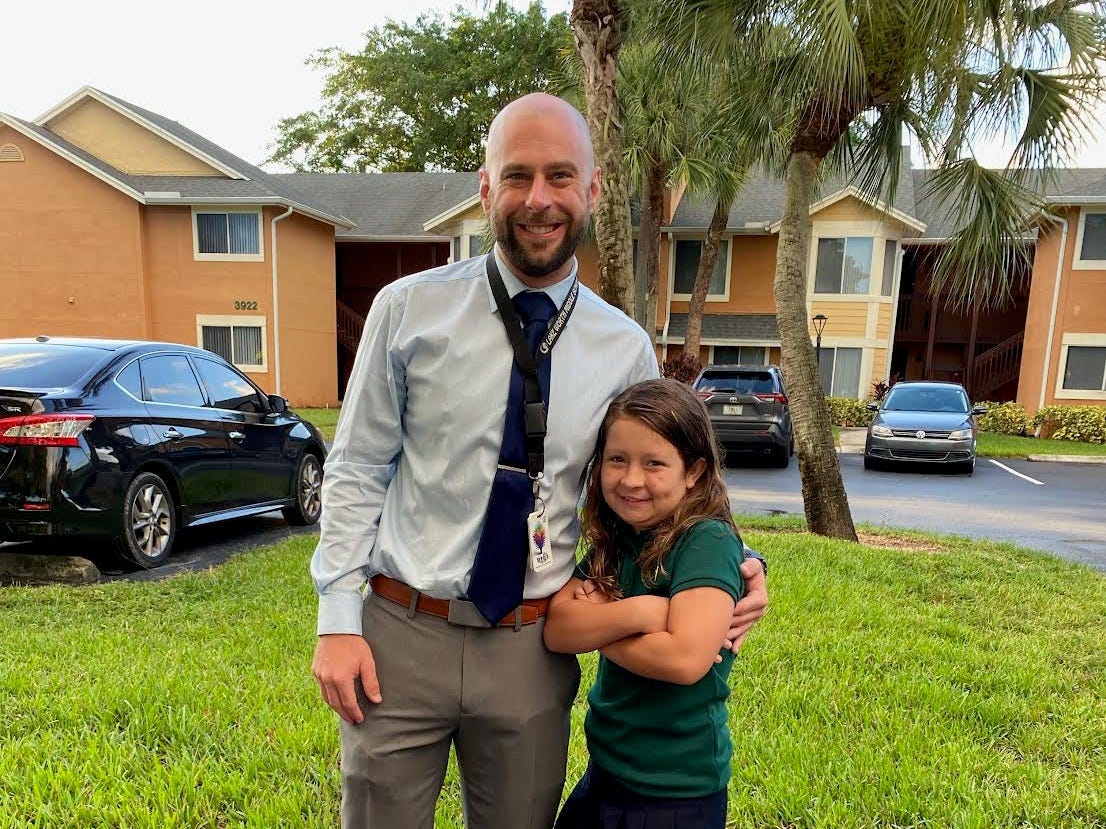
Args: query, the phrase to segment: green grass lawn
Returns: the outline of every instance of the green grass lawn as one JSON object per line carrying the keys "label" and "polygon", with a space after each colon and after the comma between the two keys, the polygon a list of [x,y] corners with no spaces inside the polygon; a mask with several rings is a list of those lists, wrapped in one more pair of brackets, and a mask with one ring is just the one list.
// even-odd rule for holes
{"label": "green grass lawn", "polygon": [[[1106,818],[1106,577],[1008,546],[901,533],[886,538],[887,549],[826,540],[799,533],[793,520],[743,521],[749,542],[771,558],[771,612],[749,639],[734,668],[731,722],[735,745],[729,816],[738,827],[1103,827]],[[0,827],[259,827],[336,826],[339,786],[337,729],[309,674],[316,605],[306,570],[314,539],[307,535],[238,557],[214,570],[150,583],[114,583],[83,588],[0,588]],[[576,705],[569,783],[576,781],[587,759],[580,728],[585,706],[582,694]],[[437,827],[460,827],[459,786],[451,770]],[[594,676],[595,657],[584,657],[585,684]]]}
{"label": "green grass lawn", "polygon": [[332,408],[295,408],[296,413],[319,428],[326,440],[333,440],[340,410],[339,406]]}
{"label": "green grass lawn", "polygon": [[978,455],[993,457],[1025,457],[1029,455],[1042,454],[1096,456],[1106,456],[1106,444],[1083,443],[1071,441],[1014,436],[993,433],[981,432],[978,437],[977,448]]}

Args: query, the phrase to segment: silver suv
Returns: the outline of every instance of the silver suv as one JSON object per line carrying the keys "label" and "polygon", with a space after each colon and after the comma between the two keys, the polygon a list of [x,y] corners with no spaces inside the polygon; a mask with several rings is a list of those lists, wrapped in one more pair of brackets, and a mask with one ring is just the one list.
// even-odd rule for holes
{"label": "silver suv", "polygon": [[692,386],[707,406],[718,443],[728,451],[750,451],[767,456],[774,467],[787,468],[794,450],[792,424],[787,395],[781,370],[775,365],[709,365],[703,369]]}

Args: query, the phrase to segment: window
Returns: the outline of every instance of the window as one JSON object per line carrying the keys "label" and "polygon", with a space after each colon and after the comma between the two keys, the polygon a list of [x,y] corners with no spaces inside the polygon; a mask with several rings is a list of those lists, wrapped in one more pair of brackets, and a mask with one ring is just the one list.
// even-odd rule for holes
{"label": "window", "polygon": [[143,399],[149,402],[173,405],[181,405],[201,407],[207,404],[187,358],[182,354],[149,356],[141,360],[141,371],[143,383]]}
{"label": "window", "polygon": [[487,252],[484,248],[484,237],[477,235],[466,235],[466,241],[468,252],[468,258],[475,257]]}
{"label": "window", "polygon": [[874,240],[870,237],[849,237],[845,238],[818,238],[815,284],[814,292],[828,294],[869,294]]}
{"label": "window", "polygon": [[195,237],[195,254],[197,259],[236,260],[261,260],[260,210],[242,211],[214,212],[203,210],[194,210]]}
{"label": "window", "polygon": [[218,355],[244,372],[267,372],[265,317],[207,316],[197,316],[197,336],[199,346]]}
{"label": "window", "polygon": [[714,346],[712,363],[722,365],[761,365],[766,364],[766,349],[761,346]]}
{"label": "window", "polygon": [[1062,383],[1062,388],[1066,390],[1085,390],[1099,392],[1106,391],[1106,346],[1067,346],[1067,356]]}
{"label": "window", "polygon": [[887,240],[885,244],[885,250],[883,268],[882,295],[889,297],[893,295],[896,272],[897,258],[897,253],[898,249],[896,240]]}
{"label": "window", "polygon": [[852,398],[856,400],[859,396],[862,348],[830,348],[822,347],[818,358],[823,390],[827,396]]}
{"label": "window", "polygon": [[251,413],[262,413],[266,410],[256,389],[241,375],[226,366],[207,359],[194,359],[200,376],[212,399],[212,405],[216,408]]}
{"label": "window", "polygon": [[117,374],[115,379],[117,384],[133,397],[142,400],[142,387],[141,374],[139,368],[139,362],[136,360],[127,365],[124,369]]}
{"label": "window", "polygon": [[[674,295],[691,296],[702,253],[703,240],[676,240],[675,256]],[[715,265],[708,289],[708,297],[725,298],[727,293],[727,285],[729,240],[721,240]]]}
{"label": "window", "polygon": [[1078,231],[1077,248],[1077,255],[1074,267],[1078,269],[1106,269],[1106,212],[1091,212],[1085,209],[1081,213],[1081,218]]}
{"label": "window", "polygon": [[462,237],[458,236],[452,237],[452,261],[457,262],[461,261],[461,249]]}

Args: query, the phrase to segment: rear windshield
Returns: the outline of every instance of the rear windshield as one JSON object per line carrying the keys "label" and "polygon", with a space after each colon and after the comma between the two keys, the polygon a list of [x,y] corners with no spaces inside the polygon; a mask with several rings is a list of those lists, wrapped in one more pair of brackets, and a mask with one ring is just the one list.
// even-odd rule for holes
{"label": "rear windshield", "polygon": [[890,390],[884,404],[884,409],[891,411],[917,411],[959,413],[968,413],[968,399],[962,390],[954,388],[926,387],[900,387]]}
{"label": "rear windshield", "polygon": [[712,389],[719,392],[745,394],[772,393],[776,391],[774,377],[769,371],[734,371],[728,372],[711,373],[703,376],[698,384],[698,389]]}
{"label": "rear windshield", "polygon": [[15,389],[38,389],[61,388],[72,386],[108,354],[103,350],[80,347],[30,343],[24,344],[0,343],[0,388]]}

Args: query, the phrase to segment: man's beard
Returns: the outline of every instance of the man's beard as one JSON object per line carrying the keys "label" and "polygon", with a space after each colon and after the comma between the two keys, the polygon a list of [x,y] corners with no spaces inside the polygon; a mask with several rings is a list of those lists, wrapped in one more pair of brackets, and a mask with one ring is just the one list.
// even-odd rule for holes
{"label": "man's beard", "polygon": [[[590,220],[590,214],[584,214],[578,222],[568,221],[563,239],[555,249],[542,251],[543,259],[538,259],[526,250],[516,235],[515,223],[510,221],[497,211],[493,210],[491,217],[493,229],[497,243],[501,245],[508,259],[523,275],[536,278],[545,277],[561,268],[574,254],[576,249],[586,235]],[[523,224],[545,224],[550,223],[534,216],[533,221],[525,220]]]}

